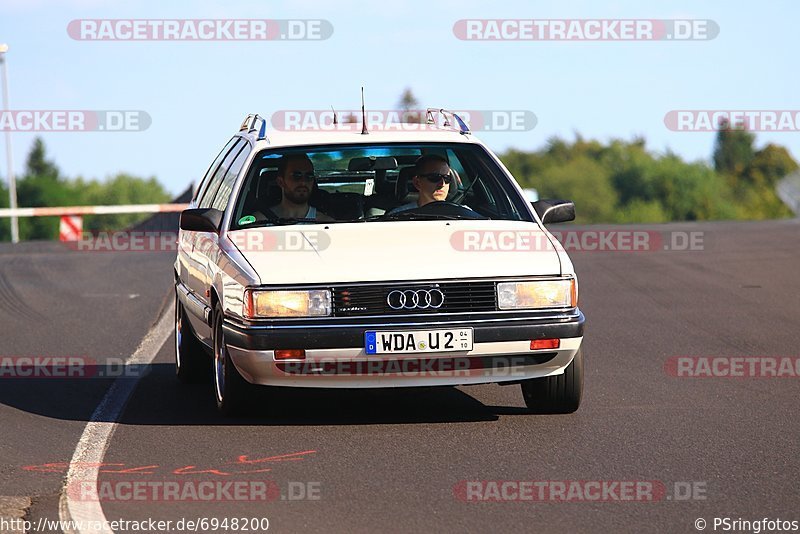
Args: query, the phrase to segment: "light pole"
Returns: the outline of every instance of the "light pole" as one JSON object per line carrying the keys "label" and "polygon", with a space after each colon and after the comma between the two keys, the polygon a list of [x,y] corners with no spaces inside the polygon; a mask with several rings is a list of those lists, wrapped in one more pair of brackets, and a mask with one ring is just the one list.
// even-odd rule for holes
{"label": "light pole", "polygon": [[[16,183],[13,168],[13,164],[11,138],[11,129],[5,131],[6,148],[7,156],[7,171],[9,187],[9,200],[11,209],[17,209]],[[8,50],[8,45],[4,44],[0,44],[0,63],[3,67],[3,109],[10,111],[8,100],[8,76],[5,56]],[[18,220],[15,215],[10,218],[11,224],[11,235],[12,243],[19,243],[19,237]]]}

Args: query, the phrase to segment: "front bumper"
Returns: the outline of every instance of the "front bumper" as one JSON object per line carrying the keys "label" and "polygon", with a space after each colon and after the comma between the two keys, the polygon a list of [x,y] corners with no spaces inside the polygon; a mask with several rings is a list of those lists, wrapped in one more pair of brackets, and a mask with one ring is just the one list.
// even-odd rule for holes
{"label": "front bumper", "polygon": [[[355,388],[453,385],[509,382],[560,374],[569,364],[581,346],[585,317],[577,309],[574,314],[557,318],[504,317],[500,318],[434,320],[418,317],[400,321],[383,318],[381,323],[365,321],[360,324],[338,322],[316,323],[308,321],[293,325],[245,325],[226,320],[223,325],[225,338],[232,361],[245,379],[254,384],[298,387]],[[394,355],[367,355],[364,346],[366,330],[409,330],[469,327],[473,329],[473,349],[469,351]],[[275,349],[305,349],[305,360],[274,360]],[[558,349],[530,350],[530,340],[558,337],[560,344]]]}

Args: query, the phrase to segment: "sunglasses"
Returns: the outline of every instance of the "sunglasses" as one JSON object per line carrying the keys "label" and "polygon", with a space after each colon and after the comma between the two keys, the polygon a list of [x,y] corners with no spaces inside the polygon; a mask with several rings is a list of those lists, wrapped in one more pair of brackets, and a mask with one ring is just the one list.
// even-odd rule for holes
{"label": "sunglasses", "polygon": [[432,183],[437,183],[444,182],[448,184],[452,182],[452,176],[448,174],[432,173],[418,174],[419,178],[423,178]]}
{"label": "sunglasses", "polygon": [[302,180],[307,181],[314,181],[316,178],[316,174],[313,172],[307,172],[295,171],[291,173],[290,172],[289,177],[296,181]]}

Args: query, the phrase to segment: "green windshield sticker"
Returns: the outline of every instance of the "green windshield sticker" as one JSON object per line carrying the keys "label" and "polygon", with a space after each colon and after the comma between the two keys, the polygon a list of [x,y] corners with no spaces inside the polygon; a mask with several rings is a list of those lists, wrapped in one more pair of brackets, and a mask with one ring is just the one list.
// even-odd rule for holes
{"label": "green windshield sticker", "polygon": [[256,220],[256,218],[250,214],[239,219],[238,223],[240,224],[238,225],[244,225],[254,223]]}

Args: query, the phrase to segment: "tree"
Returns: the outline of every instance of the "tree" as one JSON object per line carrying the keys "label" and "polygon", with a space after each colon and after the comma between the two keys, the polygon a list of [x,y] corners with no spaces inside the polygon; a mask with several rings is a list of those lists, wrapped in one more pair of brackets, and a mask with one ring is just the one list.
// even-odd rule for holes
{"label": "tree", "polygon": [[[18,185],[18,206],[25,207],[65,206],[75,203],[77,199],[74,194],[60,176],[60,172],[55,163],[47,158],[45,145],[41,139],[37,137],[27,158],[25,172]],[[19,224],[21,240],[42,239],[52,239],[58,235],[58,220],[51,217],[30,217],[21,219]]]}
{"label": "tree", "polygon": [[420,104],[410,88],[406,88],[403,92],[398,103],[398,108],[403,111],[420,110]]}
{"label": "tree", "polygon": [[[674,153],[656,154],[647,150],[643,139],[635,137],[632,141],[614,140],[604,143],[576,136],[573,143],[556,137],[549,139],[545,147],[533,153],[512,149],[500,157],[523,186],[538,188],[541,197],[569,198],[575,201],[579,222],[609,222],[634,223],[676,221],[680,220],[753,219],[784,217],[790,214],[775,193],[774,184],[783,176],[798,169],[798,165],[783,147],[770,145],[752,155],[748,164],[742,167],[742,160],[732,167],[741,170],[739,174],[720,173],[704,162],[687,162]],[[752,142],[746,131],[743,146],[752,150]],[[722,142],[720,153],[725,153],[730,146],[726,137]]]}
{"label": "tree", "polygon": [[[36,138],[27,158],[25,172],[18,184],[18,193],[19,205],[23,207],[132,204],[147,203],[160,203],[169,201],[170,196],[155,178],[143,179],[125,174],[118,174],[108,181],[102,182],[95,180],[86,181],[82,179],[70,180],[62,176],[57,166],[47,157],[46,148],[41,139]],[[57,217],[20,217],[20,238],[25,240],[38,239],[53,239],[57,237],[59,221]],[[84,226],[85,230],[118,230],[123,229],[148,216],[147,214],[122,214],[120,215],[96,216],[87,217]],[[8,223],[0,220],[1,239],[8,239]],[[0,195],[7,199],[6,189],[0,185]],[[0,206],[4,206],[4,201],[0,198]]]}
{"label": "tree", "polygon": [[734,127],[726,120],[722,120],[719,125],[713,157],[716,171],[734,178],[741,176],[754,157],[754,150],[753,145],[755,136],[741,127]]}
{"label": "tree", "polygon": [[402,121],[408,123],[423,123],[427,120],[425,114],[418,100],[410,88],[406,88],[401,95],[397,105],[398,109],[402,112]]}
{"label": "tree", "polygon": [[46,151],[44,143],[40,137],[35,137],[33,146],[30,151],[26,162],[26,175],[31,176],[51,176],[57,178],[59,174],[59,170],[52,161],[47,160],[46,155]]}

